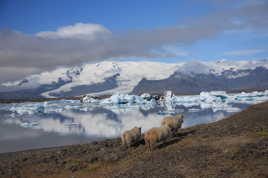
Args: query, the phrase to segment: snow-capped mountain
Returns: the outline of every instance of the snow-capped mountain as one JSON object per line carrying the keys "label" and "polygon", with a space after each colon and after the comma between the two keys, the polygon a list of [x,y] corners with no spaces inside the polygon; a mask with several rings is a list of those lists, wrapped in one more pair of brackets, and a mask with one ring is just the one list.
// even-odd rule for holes
{"label": "snow-capped mountain", "polygon": [[10,98],[10,96],[17,98],[40,97],[52,97],[75,96],[88,93],[101,94],[108,94],[119,92],[124,93],[161,92],[167,89],[171,89],[175,92],[180,93],[198,92],[202,90],[224,89],[228,90],[258,88],[268,88],[268,60],[238,61],[219,60],[210,62],[200,61],[181,62],[175,63],[151,62],[147,61],[137,62],[129,61],[125,62],[121,61],[107,61],[91,64],[85,64],[70,68],[60,68],[56,70],[29,76],[19,81],[7,82],[0,84],[0,98]]}

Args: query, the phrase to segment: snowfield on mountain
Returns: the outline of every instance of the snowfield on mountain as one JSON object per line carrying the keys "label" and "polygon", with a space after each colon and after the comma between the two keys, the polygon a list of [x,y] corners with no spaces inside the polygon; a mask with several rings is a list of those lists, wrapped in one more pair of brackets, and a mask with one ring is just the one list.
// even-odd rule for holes
{"label": "snowfield on mountain", "polygon": [[[125,61],[106,61],[94,64],[90,63],[70,68],[60,68],[53,71],[45,72],[27,77],[19,81],[11,81],[0,84],[0,98],[6,98],[12,91],[16,99],[14,90],[22,92],[24,97],[56,97],[75,96],[90,93],[101,95],[102,94],[112,94],[117,92],[124,93],[143,93],[147,91],[152,92],[149,86],[155,87],[155,92],[161,92],[167,89],[171,89],[176,93],[184,93],[189,87],[193,88],[192,85],[196,85],[196,92],[204,91],[206,84],[205,82],[201,87],[202,77],[211,83],[217,82],[217,90],[240,90],[239,86],[230,87],[233,83],[238,83],[243,87],[247,89],[254,88],[267,88],[268,84],[268,77],[265,81],[265,75],[268,74],[268,60],[244,61],[217,60],[212,62],[198,61],[171,63],[145,61],[141,62]],[[250,79],[254,81],[252,84],[245,82]],[[230,83],[229,88],[224,87],[225,83]],[[264,78],[261,82],[253,79]],[[207,88],[208,92],[211,89]]]}

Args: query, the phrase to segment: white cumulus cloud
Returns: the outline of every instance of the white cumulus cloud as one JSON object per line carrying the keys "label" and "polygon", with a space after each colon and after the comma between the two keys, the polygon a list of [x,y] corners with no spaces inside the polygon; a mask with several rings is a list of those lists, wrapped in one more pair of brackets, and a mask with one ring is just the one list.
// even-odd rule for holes
{"label": "white cumulus cloud", "polygon": [[56,31],[45,31],[37,33],[36,35],[40,37],[52,39],[69,39],[67,38],[74,39],[81,39],[92,40],[101,38],[105,38],[111,35],[111,32],[103,26],[99,24],[92,24],[76,23],[76,24],[68,26],[58,28]]}

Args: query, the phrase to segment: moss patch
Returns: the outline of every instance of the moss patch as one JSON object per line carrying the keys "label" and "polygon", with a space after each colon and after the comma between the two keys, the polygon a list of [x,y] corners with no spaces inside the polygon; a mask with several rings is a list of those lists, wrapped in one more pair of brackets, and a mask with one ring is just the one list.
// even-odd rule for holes
{"label": "moss patch", "polygon": [[256,132],[256,135],[259,136],[268,136],[268,132],[263,130],[264,131],[260,131]]}

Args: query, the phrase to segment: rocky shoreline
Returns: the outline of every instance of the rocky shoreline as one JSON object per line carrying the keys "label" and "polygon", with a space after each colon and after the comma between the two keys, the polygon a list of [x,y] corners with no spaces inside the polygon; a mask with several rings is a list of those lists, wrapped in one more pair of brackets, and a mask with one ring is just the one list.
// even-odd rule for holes
{"label": "rocky shoreline", "polygon": [[157,149],[150,153],[142,140],[137,146],[128,149],[121,146],[120,139],[113,139],[85,144],[42,149],[0,154],[0,177],[19,177],[23,178],[44,177],[95,177],[164,177],[250,177],[268,177],[268,101],[266,103],[255,105],[245,110],[230,117],[214,123],[195,126],[178,131],[175,137],[169,139],[163,143],[159,144]]}

